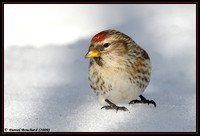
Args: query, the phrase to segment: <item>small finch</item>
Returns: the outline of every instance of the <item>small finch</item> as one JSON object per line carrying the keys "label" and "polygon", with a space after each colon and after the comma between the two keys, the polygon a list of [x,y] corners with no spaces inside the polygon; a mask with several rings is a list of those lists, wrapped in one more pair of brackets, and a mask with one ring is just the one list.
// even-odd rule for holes
{"label": "small finch", "polygon": [[[121,107],[113,103],[130,101],[129,104],[142,103],[153,104],[156,108],[156,103],[152,100],[148,100],[141,95],[144,91],[148,85],[150,81],[151,69],[151,64],[149,56],[145,50],[143,49],[128,36],[118,31],[114,30],[105,30],[95,35],[91,40],[89,50],[85,57],[87,58],[90,57],[89,70],[89,77],[88,77],[91,87],[97,95],[100,103],[103,104],[107,103],[108,105],[101,107],[108,110],[110,109],[127,111],[128,110],[125,106]],[[139,96],[141,100],[133,100]]]}

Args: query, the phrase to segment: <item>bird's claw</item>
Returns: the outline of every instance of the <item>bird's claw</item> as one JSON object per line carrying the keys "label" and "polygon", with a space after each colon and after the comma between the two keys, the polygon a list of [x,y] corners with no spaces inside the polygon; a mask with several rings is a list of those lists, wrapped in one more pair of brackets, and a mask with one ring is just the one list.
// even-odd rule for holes
{"label": "bird's claw", "polygon": [[154,106],[155,107],[156,107],[156,103],[152,100],[148,100],[141,95],[139,97],[142,99],[140,100],[133,100],[129,102],[129,104],[142,103],[146,104],[146,102],[149,106],[149,104],[153,104]]}
{"label": "bird's claw", "polygon": [[127,111],[129,110],[127,108],[123,106],[124,107],[115,106],[117,105],[113,106],[107,105],[108,106],[104,106],[100,109],[106,108],[104,109],[109,110],[111,109],[116,110],[117,113],[118,110]]}
{"label": "bird's claw", "polygon": [[148,105],[151,104],[155,105],[153,106],[156,107],[156,103],[152,100],[148,101],[150,100],[147,100]]}
{"label": "bird's claw", "polygon": [[124,107],[120,107],[116,105],[107,99],[104,100],[110,105],[104,106],[100,109],[106,108],[104,109],[108,110],[112,109],[116,110],[116,113],[118,110],[127,111],[129,110],[127,108],[123,106]]}
{"label": "bird's claw", "polygon": [[112,109],[112,107],[108,105],[106,106],[101,107],[101,109],[105,108],[107,110]]}

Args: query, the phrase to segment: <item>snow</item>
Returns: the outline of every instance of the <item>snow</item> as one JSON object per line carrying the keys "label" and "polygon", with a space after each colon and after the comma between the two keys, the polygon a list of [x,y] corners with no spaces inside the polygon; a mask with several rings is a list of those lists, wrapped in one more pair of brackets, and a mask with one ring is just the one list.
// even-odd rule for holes
{"label": "snow", "polygon": [[[86,4],[82,5],[78,4],[44,4],[40,5],[36,4],[7,4],[5,7],[5,20],[4,81],[4,128],[5,132],[12,132],[12,129],[35,129],[48,128],[52,132],[196,132],[196,9],[195,5],[189,4],[176,4],[172,5],[168,4],[105,4]],[[89,59],[85,59],[84,57],[88,49],[90,40],[92,36],[105,29],[115,29],[127,34],[131,37],[148,52],[152,62],[153,69],[150,83],[143,95],[148,99],[154,100],[157,104],[156,108],[152,105],[137,104],[133,105],[129,105],[126,103],[119,103],[116,105],[128,107],[129,111],[109,111],[102,109],[95,94],[89,86],[88,77],[88,69]],[[21,17],[16,24],[8,21],[15,21],[17,16]],[[32,22],[31,20],[42,19],[40,23]],[[37,7],[37,13],[31,11]],[[26,16],[27,20],[22,19]],[[47,16],[46,20],[42,17]],[[74,23],[76,21],[81,23]]]}

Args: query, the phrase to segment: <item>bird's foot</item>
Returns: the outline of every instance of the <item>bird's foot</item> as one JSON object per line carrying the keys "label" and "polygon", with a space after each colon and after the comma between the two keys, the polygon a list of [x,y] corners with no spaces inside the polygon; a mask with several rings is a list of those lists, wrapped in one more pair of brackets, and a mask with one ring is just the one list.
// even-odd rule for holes
{"label": "bird's foot", "polygon": [[144,97],[142,95],[138,96],[142,99],[140,100],[133,100],[129,102],[129,104],[142,103],[146,104],[146,102],[149,106],[149,104],[153,104],[154,106],[155,107],[156,107],[156,103],[152,100],[148,100]]}
{"label": "bird's foot", "polygon": [[127,108],[123,106],[124,107],[115,106],[117,105],[113,106],[107,105],[108,106],[104,106],[100,109],[106,108],[104,109],[108,110],[112,109],[117,111],[120,110],[124,111],[128,111],[128,109]]}
{"label": "bird's foot", "polygon": [[105,101],[110,105],[104,106],[100,109],[106,108],[104,109],[108,110],[112,109],[117,111],[120,110],[124,111],[128,111],[128,109],[127,108],[123,106],[124,107],[120,107],[111,102],[107,99]]}

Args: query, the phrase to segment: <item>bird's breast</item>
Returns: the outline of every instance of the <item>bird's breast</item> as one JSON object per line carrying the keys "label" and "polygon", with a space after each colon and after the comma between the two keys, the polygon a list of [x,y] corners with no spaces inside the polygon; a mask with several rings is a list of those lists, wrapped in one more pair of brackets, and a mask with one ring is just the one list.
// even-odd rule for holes
{"label": "bird's breast", "polygon": [[129,101],[135,98],[139,95],[145,90],[143,89],[138,87],[138,85],[130,82],[129,78],[130,74],[122,70],[118,69],[114,69],[110,70],[111,69],[105,69],[99,66],[94,66],[96,65],[89,67],[89,75],[90,85],[99,98],[100,103],[102,103],[103,104],[105,99],[108,99],[113,102]]}

